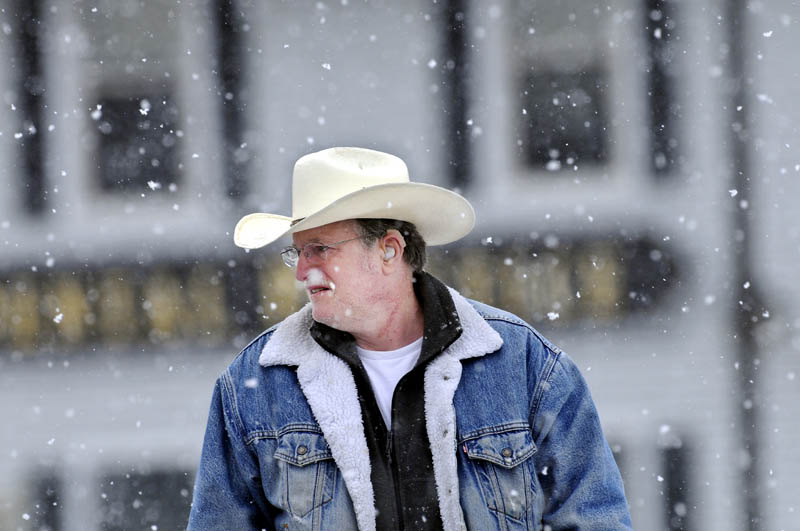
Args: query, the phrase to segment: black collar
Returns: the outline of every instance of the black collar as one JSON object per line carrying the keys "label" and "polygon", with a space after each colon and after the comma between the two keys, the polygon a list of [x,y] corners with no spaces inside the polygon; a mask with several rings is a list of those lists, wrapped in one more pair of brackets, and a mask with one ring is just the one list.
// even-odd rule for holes
{"label": "black collar", "polygon": [[[426,272],[414,273],[414,292],[422,308],[424,328],[422,350],[417,365],[423,365],[440,354],[462,334],[462,328],[454,302],[446,286],[433,276]],[[314,321],[310,329],[311,336],[320,346],[351,363],[359,364],[355,346],[355,339],[350,333],[335,329],[324,324]]]}

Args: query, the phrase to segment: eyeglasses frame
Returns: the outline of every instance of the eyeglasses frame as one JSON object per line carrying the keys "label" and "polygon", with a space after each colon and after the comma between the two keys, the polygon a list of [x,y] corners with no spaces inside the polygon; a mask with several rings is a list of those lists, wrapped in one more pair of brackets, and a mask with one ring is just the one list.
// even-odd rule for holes
{"label": "eyeglasses frame", "polygon": [[[304,254],[308,260],[315,256],[324,257],[323,253],[325,253],[330,249],[348,242],[362,239],[362,236],[352,238],[328,244],[323,244],[319,242],[309,242],[299,248],[294,245],[291,245],[281,249],[280,254],[283,261],[286,266],[292,269],[296,268],[299,262],[300,256]],[[305,255],[305,249],[310,246],[317,246],[319,249],[311,255]],[[290,254],[293,250],[295,258],[290,258]],[[327,258],[325,257],[323,261]]]}

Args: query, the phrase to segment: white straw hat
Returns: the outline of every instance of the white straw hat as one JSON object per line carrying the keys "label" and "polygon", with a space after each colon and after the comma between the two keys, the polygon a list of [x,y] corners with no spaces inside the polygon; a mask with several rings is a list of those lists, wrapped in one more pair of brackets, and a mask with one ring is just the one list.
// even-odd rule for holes
{"label": "white straw hat", "polygon": [[410,182],[406,164],[396,156],[364,148],[338,147],[304,155],[293,166],[292,217],[263,213],[254,213],[244,216],[237,224],[234,231],[234,241],[237,246],[252,249],[263,247],[285,235],[343,220],[361,218],[385,218],[406,221],[414,224],[428,245],[440,245],[456,241],[470,232],[475,222],[474,210],[468,201],[457,193],[433,185]]}

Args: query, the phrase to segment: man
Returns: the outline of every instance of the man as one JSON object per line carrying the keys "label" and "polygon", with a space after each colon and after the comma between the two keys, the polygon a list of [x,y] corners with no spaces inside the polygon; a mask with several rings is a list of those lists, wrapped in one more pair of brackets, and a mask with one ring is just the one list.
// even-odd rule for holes
{"label": "man", "polygon": [[257,212],[238,222],[233,239],[241,248],[260,248],[289,233],[294,243],[280,253],[305,288],[311,303],[251,342],[219,378],[214,392],[190,518],[189,529],[413,530],[629,529],[631,524],[619,473],[606,442],[587,386],[571,360],[516,316],[464,298],[423,270],[426,245],[446,244],[465,236],[474,225],[474,210],[463,197],[442,188],[410,181],[405,163],[392,155],[359,148],[333,148],[301,157],[294,166],[292,218]]}

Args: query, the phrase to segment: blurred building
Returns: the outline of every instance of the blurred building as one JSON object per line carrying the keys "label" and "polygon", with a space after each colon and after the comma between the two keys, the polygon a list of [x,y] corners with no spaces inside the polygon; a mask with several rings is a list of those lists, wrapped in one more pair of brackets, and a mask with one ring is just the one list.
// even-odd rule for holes
{"label": "blurred building", "polygon": [[245,0],[7,0],[0,11],[0,95],[0,420],[0,529],[64,530],[183,529],[214,379],[251,337],[301,306],[304,298],[273,248],[249,254],[233,246],[230,233],[239,216],[253,211],[290,212],[291,165],[303,153],[336,145],[356,145],[394,152],[408,162],[413,179],[459,190],[477,206],[478,226],[463,242],[431,251],[430,269],[466,295],[517,312],[571,354],[589,382],[623,474],[636,529],[800,529],[800,467],[792,452],[800,430],[794,405],[799,398],[800,289],[794,279],[800,251],[800,227],[794,211],[800,204],[800,109],[793,103],[800,86],[792,48],[800,44],[797,9],[790,0],[743,3],[719,0],[585,0],[480,2],[459,0],[289,2]]}

